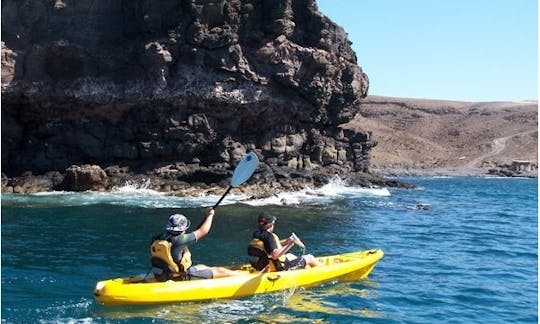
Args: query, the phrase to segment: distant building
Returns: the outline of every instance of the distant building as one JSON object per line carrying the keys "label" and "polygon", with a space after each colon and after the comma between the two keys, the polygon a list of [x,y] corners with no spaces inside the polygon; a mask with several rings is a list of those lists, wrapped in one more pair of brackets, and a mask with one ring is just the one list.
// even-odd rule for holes
{"label": "distant building", "polygon": [[514,171],[525,172],[533,172],[537,171],[538,167],[537,163],[530,161],[517,160],[513,160],[509,168],[510,169]]}

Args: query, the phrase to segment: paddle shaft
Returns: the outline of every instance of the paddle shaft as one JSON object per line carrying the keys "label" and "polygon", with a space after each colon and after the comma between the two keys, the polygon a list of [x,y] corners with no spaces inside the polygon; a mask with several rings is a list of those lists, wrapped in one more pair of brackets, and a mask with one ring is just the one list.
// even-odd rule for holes
{"label": "paddle shaft", "polygon": [[232,186],[229,186],[225,193],[223,194],[219,200],[213,207],[214,210],[221,202],[224,198],[229,192],[232,188]]}

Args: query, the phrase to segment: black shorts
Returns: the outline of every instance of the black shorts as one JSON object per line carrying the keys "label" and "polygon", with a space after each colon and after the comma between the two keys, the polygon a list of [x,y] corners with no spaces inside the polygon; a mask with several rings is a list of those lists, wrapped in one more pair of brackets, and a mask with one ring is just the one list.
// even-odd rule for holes
{"label": "black shorts", "polygon": [[296,259],[290,260],[287,259],[284,264],[284,266],[285,270],[289,270],[296,269],[305,268],[307,264],[307,263],[304,257],[297,257]]}

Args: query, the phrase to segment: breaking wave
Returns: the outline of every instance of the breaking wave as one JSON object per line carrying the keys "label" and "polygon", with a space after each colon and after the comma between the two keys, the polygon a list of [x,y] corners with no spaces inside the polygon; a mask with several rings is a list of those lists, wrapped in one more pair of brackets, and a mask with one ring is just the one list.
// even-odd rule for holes
{"label": "breaking wave", "polygon": [[[122,187],[115,188],[109,192],[97,192],[93,191],[81,192],[65,192],[57,191],[23,195],[17,194],[2,194],[2,205],[7,206],[32,207],[75,206],[102,204],[133,206],[152,208],[184,208],[204,206],[211,206],[218,201],[221,195],[208,195],[202,194],[198,196],[180,197],[149,189],[150,185],[149,180],[140,184],[128,182]],[[227,205],[239,203],[253,206],[274,205],[299,205],[304,204],[315,205],[328,203],[333,200],[348,197],[386,197],[392,195],[387,188],[368,188],[349,186],[346,181],[335,175],[329,183],[318,189],[306,188],[300,191],[288,192],[282,192],[267,198],[253,199],[244,194],[229,194],[220,204]]]}

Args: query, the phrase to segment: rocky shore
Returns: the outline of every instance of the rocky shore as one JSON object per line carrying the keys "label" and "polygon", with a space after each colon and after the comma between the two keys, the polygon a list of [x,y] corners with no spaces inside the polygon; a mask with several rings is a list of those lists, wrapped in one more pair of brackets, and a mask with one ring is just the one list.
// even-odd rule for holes
{"label": "rocky shore", "polygon": [[248,151],[256,151],[262,163],[252,182],[263,193],[313,185],[318,186],[337,173],[355,183],[371,186],[388,183],[383,179],[369,173],[369,153],[373,143],[368,132],[344,130],[340,125],[352,119],[358,111],[360,102],[367,94],[369,82],[357,61],[345,31],[319,12],[315,1],[221,0],[200,2],[169,0],[155,2],[136,0],[127,2],[7,0],[2,3],[2,189],[6,192],[32,192],[46,190],[108,190],[127,181],[149,180],[153,189],[179,194],[198,188],[224,188],[237,162]]}
{"label": "rocky shore", "polygon": [[129,183],[145,183],[149,189],[180,195],[224,192],[235,166],[246,152],[254,151],[262,163],[247,185],[239,189],[250,195],[262,197],[285,191],[321,187],[337,174],[351,185],[370,187],[410,186],[385,177],[393,164],[376,163],[385,140],[361,112],[380,104],[367,98],[369,82],[359,63],[344,30],[319,12],[315,0],[219,0],[202,2],[169,0],[156,2],[137,0],[123,2],[77,1],[6,0],[2,2],[2,126],[2,193],[28,193],[57,190],[111,190]]}
{"label": "rocky shore", "polygon": [[[140,187],[179,196],[197,196],[203,194],[222,194],[229,186],[232,172],[227,170],[218,171],[200,167],[181,165],[167,166],[167,172],[160,173],[155,170],[145,174],[134,173],[125,168],[115,167],[108,167],[104,169],[97,165],[82,165],[69,167],[65,173],[53,171],[38,176],[28,172],[16,177],[9,178],[2,173],[2,193],[32,193],[54,191],[111,191],[129,184],[136,187]],[[263,162],[249,181],[240,187],[233,190],[257,198],[268,197],[284,191],[297,191],[309,188],[318,188],[328,183],[332,176],[326,173],[302,172],[290,169],[284,169],[274,170]],[[398,181],[371,173],[361,173],[341,178],[349,185],[367,187],[393,187],[412,188],[413,186],[402,181]],[[220,178],[215,176],[218,172],[222,173]],[[213,177],[217,182],[209,182]]]}
{"label": "rocky shore", "polygon": [[403,167],[405,168],[374,168],[372,172],[379,176],[388,178],[403,177],[510,177],[533,178],[537,178],[538,176],[537,171],[517,171],[506,168],[493,168],[489,169],[477,168],[432,168],[428,169],[419,167],[417,168]]}

